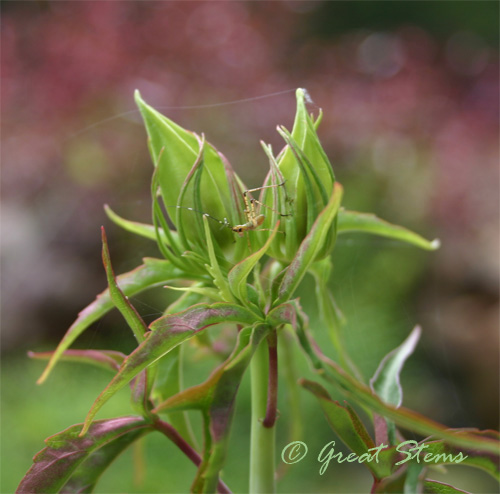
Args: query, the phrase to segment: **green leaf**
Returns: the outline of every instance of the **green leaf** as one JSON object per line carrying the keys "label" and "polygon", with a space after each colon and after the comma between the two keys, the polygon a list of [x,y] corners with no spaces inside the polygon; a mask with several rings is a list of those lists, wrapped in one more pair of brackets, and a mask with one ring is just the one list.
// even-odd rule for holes
{"label": "green leaf", "polygon": [[278,292],[278,298],[275,305],[288,301],[298,285],[317,256],[323,248],[330,226],[334,220],[341,202],[342,196],[342,187],[337,181],[334,185],[333,192],[327,205],[317,218],[311,230],[303,240],[295,257],[289,266],[281,282]]}
{"label": "green leaf", "polygon": [[403,227],[392,224],[370,213],[363,213],[341,209],[338,214],[337,229],[338,234],[349,232],[360,232],[369,233],[409,243],[426,250],[437,250],[440,246],[440,241],[437,239],[430,241],[411,231]]}
{"label": "green leaf", "polygon": [[105,231],[104,227],[101,227],[102,237],[102,259],[106,272],[111,300],[120,312],[133,332],[138,342],[144,341],[144,336],[147,331],[147,327],[145,323],[138,313],[134,306],[130,302],[118,285],[114,273],[111,263],[109,250]]}
{"label": "green leaf", "polygon": [[[305,101],[308,96],[305,89],[296,89],[297,107],[296,114],[291,136],[297,147],[314,167],[315,173],[318,177],[320,183],[324,185],[328,197],[331,192],[334,180],[333,171],[317,135],[315,125],[307,111]],[[292,196],[295,212],[295,220],[297,224],[297,234],[300,242],[308,232],[307,223],[308,214],[306,209],[314,204],[307,200],[306,195],[312,191],[314,196],[321,200],[319,189],[312,187],[307,192],[306,178],[291,147],[287,145],[277,158],[279,168],[289,186],[289,190],[293,191]]]}
{"label": "green leaf", "polygon": [[[125,230],[148,239],[156,241],[157,238],[154,225],[137,222],[125,219],[117,214],[107,205],[103,206],[109,219]],[[159,231],[162,242],[169,246],[169,241],[164,231],[160,227]],[[178,237],[177,232],[171,232],[175,239],[176,243],[178,242]]]}
{"label": "green leaf", "polygon": [[[120,288],[126,296],[132,296],[145,290],[151,288],[161,286],[173,280],[191,278],[182,271],[177,268],[172,266],[168,261],[151,258],[144,258],[144,264],[129,272],[121,275],[117,277],[117,282]],[[107,289],[97,296],[96,300],[80,312],[77,319],[68,330],[63,338],[60,342],[46,368],[37,382],[40,384],[44,382],[64,351],[68,349],[75,340],[92,324],[114,307],[114,305],[111,299],[109,289]]]}
{"label": "green leaf", "polygon": [[425,466],[421,464],[416,462],[411,462],[408,466],[406,470],[406,476],[404,484],[403,494],[420,494],[422,485],[422,475],[424,474]]}
{"label": "green leaf", "polygon": [[47,447],[38,453],[34,458],[34,462],[17,489],[17,493],[45,494],[62,492],[90,492],[101,474],[122,451],[134,441],[147,432],[152,430],[150,424],[140,417],[130,416],[94,422],[85,437],[79,437],[82,424],[74,425],[62,432],[50,437],[46,441]]}
{"label": "green leaf", "polygon": [[[233,204],[226,169],[227,164],[215,148],[207,142],[203,149],[203,171],[199,188],[201,200],[201,209],[196,207],[190,191],[186,196],[186,200],[180,205],[178,201],[184,183],[198,157],[200,149],[197,135],[184,129],[155,110],[143,101],[137,90],[135,96],[136,102],[142,114],[149,138],[150,149],[153,161],[157,165],[158,180],[164,202],[174,225],[179,226],[178,221],[182,221],[185,229],[196,228],[196,212],[183,210],[178,214],[170,214],[169,208],[179,206],[198,209],[220,220],[227,216],[232,224],[238,216],[237,211],[232,210]],[[214,224],[212,228],[215,236],[221,245],[227,245],[232,242],[231,232],[227,229],[220,229]]]}
{"label": "green leaf", "polygon": [[126,359],[117,374],[95,401],[85,420],[82,435],[86,432],[97,412],[106,401],[144,369],[151,365],[175,347],[211,325],[223,322],[235,322],[247,325],[257,322],[255,314],[244,308],[236,305],[224,303],[219,303],[211,305],[200,304],[180,313],[163,316],[152,323],[146,338]]}
{"label": "green leaf", "polygon": [[[413,352],[420,338],[421,330],[419,326],[416,326],[405,341],[398,347],[390,352],[384,357],[370,382],[371,389],[385,402],[397,407],[401,406],[403,397],[403,391],[400,382],[400,374],[406,360]],[[396,439],[396,433],[394,423],[388,422],[388,435],[390,443],[395,445]]]}
{"label": "green leaf", "polygon": [[207,217],[203,217],[206,243],[209,260],[210,264],[205,266],[212,279],[215,286],[220,292],[223,299],[228,302],[235,302],[227,280],[227,275],[223,273],[218,261],[212,239],[212,234],[209,228]]}
{"label": "green leaf", "polygon": [[196,293],[208,299],[218,302],[223,302],[224,300],[221,295],[219,290],[215,288],[210,287],[196,286],[196,284],[188,287],[177,287],[166,285],[165,284],[165,288],[175,291],[187,292]]}
{"label": "green leaf", "polygon": [[433,480],[424,480],[424,493],[427,494],[471,494],[470,492],[459,489],[452,486],[448,484],[443,483]]}
{"label": "green leaf", "polygon": [[328,282],[332,268],[332,261],[329,257],[317,262],[312,265],[309,271],[314,278],[316,298],[321,322],[325,325],[335,350],[336,350],[340,364],[346,369],[350,370],[353,375],[361,380],[361,374],[354,363],[349,356],[345,347],[343,335],[343,328],[345,325],[345,319],[342,313],[338,307],[328,286]]}
{"label": "green leaf", "polygon": [[[261,196],[259,200],[265,208],[266,218],[264,225],[269,228],[280,221],[280,234],[276,236],[270,247],[269,252],[270,257],[288,262],[292,260],[300,243],[297,237],[296,224],[292,204],[293,200],[289,196],[287,192],[287,184],[284,177],[279,168],[272,151],[272,147],[261,141],[261,145],[269,160],[270,170],[264,182],[264,187]],[[262,231],[256,233],[259,236],[261,244],[265,243],[268,234]]]}
{"label": "green leaf", "polygon": [[256,252],[247,257],[232,268],[228,275],[229,286],[233,295],[242,303],[246,306],[248,304],[247,283],[247,278],[261,258],[266,253],[274,238],[278,229],[280,223],[278,221],[264,245]]}

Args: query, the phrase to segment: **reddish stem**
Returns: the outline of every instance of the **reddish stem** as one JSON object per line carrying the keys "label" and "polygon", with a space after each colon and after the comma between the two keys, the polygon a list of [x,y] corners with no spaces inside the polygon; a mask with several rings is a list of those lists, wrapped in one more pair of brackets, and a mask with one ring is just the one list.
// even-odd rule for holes
{"label": "reddish stem", "polygon": [[[172,425],[159,419],[157,419],[153,424],[156,429],[165,435],[198,467],[202,461],[201,457],[192,447],[179,433]],[[219,479],[218,484],[218,492],[221,494],[231,494],[230,490],[223,481]]]}
{"label": "reddish stem", "polygon": [[277,377],[278,369],[277,337],[276,330],[273,330],[271,334],[267,337],[269,356],[268,393],[267,399],[266,414],[262,423],[265,428],[272,428],[276,422],[277,412],[278,381]]}

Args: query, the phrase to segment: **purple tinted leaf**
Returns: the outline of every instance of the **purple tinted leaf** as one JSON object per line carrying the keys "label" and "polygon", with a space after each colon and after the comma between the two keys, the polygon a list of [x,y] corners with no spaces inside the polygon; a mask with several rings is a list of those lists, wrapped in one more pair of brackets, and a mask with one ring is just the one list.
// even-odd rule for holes
{"label": "purple tinted leaf", "polygon": [[296,331],[302,348],[311,359],[314,366],[322,377],[339,387],[344,392],[356,399],[360,404],[385,417],[392,420],[398,425],[423,435],[434,435],[445,440],[450,444],[463,447],[471,448],[490,453],[498,454],[499,442],[483,435],[472,433],[468,431],[463,431],[459,434],[455,431],[450,431],[447,427],[404,407],[397,408],[384,402],[372,392],[370,388],[350,375],[339,365],[332,361],[324,355],[309,333],[305,331],[303,318],[297,318]]}
{"label": "purple tinted leaf", "polygon": [[[500,446],[496,454],[483,452],[475,449],[463,447],[459,448],[442,440],[436,441],[430,441],[429,438],[421,442],[426,445],[420,454],[422,459],[427,454],[433,455],[427,459],[432,460],[429,464],[456,464],[458,463],[483,470],[497,480],[500,480],[499,462]],[[474,429],[465,430],[455,429],[455,432],[459,435],[465,432],[473,433],[479,437],[483,437],[499,441],[499,432],[490,430],[482,431]]]}
{"label": "purple tinted leaf", "polygon": [[29,493],[53,493],[60,492],[63,487],[73,475],[77,474],[74,482],[69,484],[67,492],[88,492],[99,476],[112,460],[132,442],[143,434],[152,430],[150,425],[142,418],[130,416],[95,422],[84,437],[79,436],[82,424],[74,425],[62,432],[46,439],[47,447],[34,456],[34,463],[21,482],[16,492],[20,494]]}
{"label": "purple tinted leaf", "polygon": [[302,386],[317,397],[330,426],[350,449],[360,457],[368,458],[368,461],[363,463],[372,473],[378,479],[385,477],[391,474],[393,459],[398,453],[393,449],[391,450],[384,449],[384,454],[383,461],[378,461],[369,460],[374,453],[369,451],[371,448],[375,448],[375,444],[355,411],[346,403],[346,407],[341,405],[336,401],[333,401],[325,389],[317,383],[305,380],[301,380]]}
{"label": "purple tinted leaf", "polygon": [[[70,362],[91,364],[115,372],[118,370],[121,364],[126,357],[123,353],[109,350],[67,350],[61,355],[60,360]],[[28,357],[43,360],[48,360],[53,356],[54,352],[28,352]]]}
{"label": "purple tinted leaf", "polygon": [[214,492],[218,481],[220,472],[224,465],[228,446],[230,429],[234,412],[234,405],[238,389],[244,374],[257,348],[269,331],[269,326],[259,325],[252,330],[249,342],[247,334],[240,334],[240,338],[236,349],[226,362],[220,377],[214,388],[212,398],[209,403],[208,412],[208,426],[211,438],[211,444],[198,471],[197,478],[203,481],[203,492]]}
{"label": "purple tinted leaf", "polygon": [[[170,281],[177,279],[186,279],[186,274],[174,267],[168,261],[151,258],[144,258],[144,264],[133,270],[117,277],[117,281],[119,286],[125,295],[132,296],[145,290],[151,288],[161,286]],[[37,382],[40,384],[44,382],[55,365],[65,350],[92,324],[114,307],[113,303],[111,300],[109,289],[107,289],[97,296],[96,300],[81,311],[77,319],[68,330],[55,351],[46,368]]]}
{"label": "purple tinted leaf", "polygon": [[95,401],[86,418],[82,434],[87,430],[93,418],[104,403],[145,368],[152,364],[175,347],[211,325],[223,322],[235,322],[250,325],[256,322],[255,314],[244,308],[236,305],[224,303],[217,303],[212,305],[200,304],[180,313],[165,316],[154,321],[150,326],[151,331],[147,333],[146,338],[128,357],[122,365],[118,373]]}
{"label": "purple tinted leaf", "polygon": [[257,347],[269,332],[269,326],[260,325],[255,328],[245,328],[239,332],[237,345],[228,359],[218,367],[214,371],[204,383],[187,389],[171,397],[157,407],[153,412],[172,411],[196,409],[202,410],[206,420],[205,424],[210,440],[205,445],[205,453],[194,484],[196,487],[195,492],[213,492],[217,483],[220,471],[223,466],[227,451],[229,432],[234,410],[234,403],[241,380]]}

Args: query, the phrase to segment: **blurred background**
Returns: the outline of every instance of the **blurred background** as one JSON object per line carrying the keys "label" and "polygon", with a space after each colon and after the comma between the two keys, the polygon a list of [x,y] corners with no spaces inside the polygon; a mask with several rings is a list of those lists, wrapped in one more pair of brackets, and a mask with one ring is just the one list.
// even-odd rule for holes
{"label": "blurred background", "polygon": [[[499,270],[498,66],[499,6],[497,2],[346,2],[308,1],[238,2],[39,1],[1,3],[2,217],[2,492],[13,492],[46,437],[82,420],[91,403],[110,377],[101,371],[62,364],[42,388],[34,385],[43,365],[27,359],[26,350],[52,350],[78,314],[106,285],[100,258],[100,224],[106,225],[115,271],[124,272],[136,267],[144,256],[160,256],[154,244],[119,230],[108,221],[102,208],[105,203],[127,218],[150,223],[150,182],[152,169],[143,128],[132,98],[137,87],[146,101],[183,126],[200,133],[225,154],[249,188],[262,184],[268,165],[258,141],[271,142],[276,152],[283,146],[275,125],[293,126],[296,87],[306,87],[312,99],[311,111],[324,110],[319,136],[345,192],[346,208],[374,212],[389,221],[407,226],[429,238],[440,237],[443,247],[433,254],[374,237],[341,236],[334,254],[333,291],[347,319],[346,338],[350,353],[368,380],[383,355],[402,342],[416,323],[423,325],[423,340],[403,371],[404,404],[452,427],[498,428]],[[195,469],[161,437],[145,440],[146,476],[133,478],[132,452],[126,452],[103,478],[97,492],[186,492]],[[366,492],[370,476],[356,465],[334,465],[321,477],[313,460],[292,466],[279,485],[281,492]],[[240,394],[225,480],[237,491],[244,492],[248,470],[248,396],[246,381]],[[130,352],[134,342],[118,315],[112,313],[87,331],[75,345],[81,348],[110,348]],[[304,437],[310,448],[320,447],[331,434],[318,406],[303,393]],[[491,493],[495,488],[486,477],[456,466],[446,479],[462,488]],[[160,290],[133,299],[139,311],[149,320],[160,315],[170,295]],[[216,361],[201,355],[189,367],[188,382],[199,383]],[[112,401],[101,417],[130,413],[126,393]],[[312,317],[313,331],[328,353],[326,330]],[[316,312],[307,282],[301,297],[306,310]],[[288,442],[283,424],[278,450]],[[307,364],[300,359],[300,373],[310,376]]]}

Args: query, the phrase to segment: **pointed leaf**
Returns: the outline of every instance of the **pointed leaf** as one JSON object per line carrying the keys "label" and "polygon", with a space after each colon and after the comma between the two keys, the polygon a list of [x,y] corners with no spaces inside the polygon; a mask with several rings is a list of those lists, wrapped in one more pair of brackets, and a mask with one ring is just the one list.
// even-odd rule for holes
{"label": "pointed leaf", "polygon": [[[315,126],[304,104],[309,96],[305,89],[297,89],[296,94],[297,106],[295,118],[291,136],[297,146],[314,166],[315,171],[329,196],[331,192],[334,179],[332,168],[318,138]],[[304,174],[299,165],[292,149],[288,144],[277,158],[279,168],[293,193],[292,197],[296,215],[294,219],[297,223],[297,234],[300,242],[307,234],[307,210],[309,206],[306,197],[306,186]],[[319,190],[314,190],[314,195],[320,200]]]}
{"label": "pointed leaf", "polygon": [[152,412],[157,413],[164,411],[197,409],[202,410],[207,421],[206,428],[210,435],[210,441],[204,446],[209,449],[205,451],[203,462],[200,466],[197,477],[194,483],[197,487],[195,492],[214,492],[219,478],[219,473],[223,466],[227,451],[230,427],[234,410],[234,404],[237,392],[242,378],[256,349],[268,333],[270,328],[265,325],[260,325],[255,328],[243,328],[238,335],[238,341],[234,350],[225,362],[215,369],[204,383],[187,389],[170,398],[155,408]]}
{"label": "pointed leaf", "polygon": [[[399,426],[426,436],[434,435],[453,445],[498,454],[500,444],[497,439],[493,439],[481,433],[476,433],[469,431],[450,431],[447,427],[404,407],[397,408],[384,402],[367,386],[350,375],[340,366],[331,360],[322,353],[320,348],[306,329],[306,320],[301,314],[300,307],[296,301],[292,301],[277,308],[283,316],[287,313],[292,317],[299,341],[306,354],[310,357],[312,365],[321,377],[340,388],[343,393],[353,397],[358,403],[387,418],[394,421]],[[271,315],[275,320],[276,311],[272,311],[268,316],[269,322]]]}
{"label": "pointed leaf", "polygon": [[358,456],[367,461],[361,461],[373,474],[376,478],[381,479],[391,474],[392,459],[398,455],[395,449],[383,451],[383,454],[381,458],[381,450],[375,457],[375,444],[355,411],[348,405],[344,406],[340,405],[337,401],[333,401],[325,389],[317,383],[309,381],[302,380],[303,387],[315,395],[318,399],[330,426],[347,446]]}
{"label": "pointed leaf", "polygon": [[[185,180],[197,158],[199,151],[199,143],[195,134],[184,129],[154,109],[143,101],[137,90],[134,97],[142,115],[150,141],[150,149],[153,161],[157,165],[159,186],[166,206],[177,206],[180,193]],[[208,143],[204,146],[203,159],[204,164],[200,185],[201,211],[220,219],[229,215],[232,222],[233,217],[232,204],[225,166],[221,157],[215,148]],[[194,227],[197,220],[193,212],[184,210],[181,214],[183,222]],[[230,231],[213,228],[214,235],[224,244],[230,237]],[[188,196],[181,206],[199,209]],[[171,218],[174,224],[178,226],[175,213]]]}
{"label": "pointed leaf", "polygon": [[[125,219],[116,213],[107,205],[103,206],[109,219],[125,230],[156,242],[157,238],[154,225],[137,222]],[[169,241],[164,231],[160,227],[159,232],[163,243],[169,245]],[[178,243],[177,232],[170,232]]]}
{"label": "pointed leaf", "polygon": [[421,328],[417,325],[402,344],[387,354],[382,360],[373,377],[370,381],[370,388],[385,402],[398,407],[402,404],[403,393],[400,382],[400,374],[407,359],[413,352],[421,336]]}
{"label": "pointed leaf", "polygon": [[144,335],[147,331],[147,327],[135,308],[130,302],[118,285],[114,273],[111,263],[109,250],[105,231],[104,227],[101,227],[102,237],[102,259],[106,272],[111,300],[120,312],[133,332],[138,342],[144,341]]}
{"label": "pointed leaf", "polygon": [[[118,370],[121,364],[126,357],[123,353],[109,350],[66,350],[61,356],[59,360],[63,361],[89,364],[115,372]],[[28,352],[28,357],[43,360],[48,360],[53,356],[54,352]]]}
{"label": "pointed leaf", "polygon": [[82,433],[87,430],[97,412],[107,400],[145,368],[152,364],[175,347],[211,325],[223,322],[235,322],[250,325],[256,322],[256,315],[240,306],[224,303],[218,303],[213,305],[201,304],[197,305],[181,313],[165,316],[153,322],[150,327],[151,331],[147,333],[147,338],[129,356],[122,365],[118,373],[95,401],[87,416]]}
{"label": "pointed leaf", "polygon": [[427,494],[473,494],[468,491],[465,491],[444,483],[433,480],[424,480],[424,493]]}
{"label": "pointed leaf", "polygon": [[[500,447],[495,455],[479,451],[475,449],[454,446],[442,440],[432,441],[429,438],[421,442],[425,445],[419,457],[424,458],[428,454],[432,455],[430,464],[434,465],[439,464],[445,464],[450,465],[458,463],[480,469],[486,472],[498,481],[500,481],[499,461]],[[473,432],[478,436],[499,440],[499,433],[496,431],[478,431],[473,429],[469,432]],[[455,429],[457,434],[463,434],[464,430]]]}
{"label": "pointed leaf", "polygon": [[[386,355],[381,362],[374,376],[370,381],[370,388],[385,402],[398,407],[402,405],[403,393],[400,381],[400,374],[406,360],[413,352],[417,344],[421,334],[421,328],[416,326],[406,340],[398,347]],[[387,431],[388,439],[392,445],[396,443],[396,432],[395,425],[392,421],[387,421]]]}
{"label": "pointed leaf", "polygon": [[[152,430],[150,425],[140,417],[129,416],[95,422],[84,437],[79,436],[82,424],[75,425],[58,434],[50,437],[46,440],[47,447],[38,453],[34,458],[34,463],[21,482],[16,492],[20,494],[51,493],[57,493],[69,482],[68,488],[64,492],[90,492],[90,488],[95,484],[99,476],[114,458],[130,444],[145,433]],[[74,481],[70,480],[74,474]]]}
{"label": "pointed leaf", "polygon": [[337,181],[334,185],[333,192],[327,205],[317,218],[311,230],[303,240],[294,259],[288,268],[279,287],[277,304],[285,302],[292,296],[294,291],[321,250],[328,234],[330,226],[334,220],[339,208],[342,197],[342,187]]}
{"label": "pointed leaf", "polygon": [[175,291],[188,292],[192,293],[196,293],[211,300],[219,302],[223,302],[224,301],[220,293],[220,291],[215,288],[199,286],[177,287],[166,285],[163,287]]}
{"label": "pointed leaf", "polygon": [[275,226],[264,245],[258,251],[247,257],[242,261],[235,265],[233,269],[229,272],[228,277],[229,286],[234,296],[238,298],[240,302],[246,305],[248,300],[247,291],[247,279],[252,270],[268,249],[274,238],[279,227],[279,220]]}
{"label": "pointed leaf", "polygon": [[406,477],[404,483],[403,494],[420,494],[422,490],[423,476],[426,470],[425,465],[417,462],[412,462],[407,466],[406,473]]}
{"label": "pointed leaf", "polygon": [[208,219],[205,215],[203,218],[206,243],[210,264],[206,266],[215,286],[220,292],[223,299],[228,302],[235,302],[234,297],[233,297],[227,280],[227,276],[223,273],[217,257],[212,239],[212,234],[208,224]]}
{"label": "pointed leaf", "polygon": [[[151,258],[144,258],[144,264],[133,270],[117,277],[117,281],[119,286],[125,295],[132,296],[145,290],[151,288],[161,286],[170,281],[177,279],[185,279],[187,276],[181,271],[171,265],[168,261]],[[107,289],[97,296],[96,300],[79,313],[79,316],[68,330],[63,338],[60,342],[46,368],[37,382],[40,384],[44,382],[64,351],[92,324],[115,306],[111,300],[109,289]]]}
{"label": "pointed leaf", "polygon": [[388,222],[379,218],[375,215],[370,213],[363,213],[341,209],[338,216],[337,231],[339,234],[349,232],[360,232],[369,233],[409,243],[426,250],[434,250],[438,249],[441,242],[437,239],[430,241],[415,233],[405,228]]}

